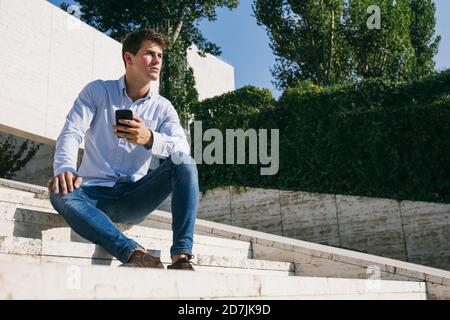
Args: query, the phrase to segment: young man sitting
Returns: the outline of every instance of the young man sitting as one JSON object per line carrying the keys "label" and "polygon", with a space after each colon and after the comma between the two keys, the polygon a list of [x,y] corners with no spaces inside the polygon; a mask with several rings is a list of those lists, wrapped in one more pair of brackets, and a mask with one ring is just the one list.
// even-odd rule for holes
{"label": "young man sitting", "polygon": [[[170,249],[172,264],[167,269],[177,269],[194,270],[191,264],[194,228],[199,198],[198,176],[195,163],[189,155],[190,148],[176,112],[170,101],[151,90],[151,82],[159,78],[163,57],[163,51],[168,45],[163,36],[148,29],[144,29],[129,34],[123,42],[122,55],[125,65],[125,74],[118,80],[96,80],[86,85],[81,91],[68,115],[64,126],[57,140],[54,161],[54,176],[47,181],[52,205],[74,231],[86,239],[101,246],[128,267],[164,268],[159,258],[149,255],[143,246],[126,236],[114,223],[137,224],[153,211],[172,193],[172,217],[173,243]],[[115,111],[125,109],[133,111],[133,120],[121,120],[121,124],[130,126],[116,126]],[[80,167],[76,169],[78,149],[84,137],[85,141],[84,153]],[[154,170],[148,171],[152,157],[166,159]]]}

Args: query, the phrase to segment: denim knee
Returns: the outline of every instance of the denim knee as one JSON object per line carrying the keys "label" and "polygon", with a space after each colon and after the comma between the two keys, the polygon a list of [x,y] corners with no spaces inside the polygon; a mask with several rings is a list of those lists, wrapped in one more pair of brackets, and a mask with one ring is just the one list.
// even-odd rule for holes
{"label": "denim knee", "polygon": [[66,205],[76,199],[80,199],[82,198],[81,191],[79,188],[78,189],[74,189],[73,192],[69,192],[65,195],[63,195],[61,191],[57,194],[54,194],[52,189],[49,197],[51,203],[53,207],[58,213],[63,214],[64,208]]}
{"label": "denim knee", "polygon": [[181,152],[177,152],[173,154],[172,154],[170,158],[172,163],[173,163],[174,168],[178,175],[182,175],[184,177],[189,177],[195,180],[198,180],[198,175],[196,163],[194,159],[189,155]]}
{"label": "denim knee", "polygon": [[189,165],[196,166],[196,163],[194,159],[188,154],[184,153],[180,151],[181,152],[175,152],[171,154],[170,159],[172,163],[176,166],[183,165]]}
{"label": "denim knee", "polygon": [[64,200],[60,193],[56,194],[53,193],[51,190],[49,198],[53,208],[59,213],[61,213],[64,206],[65,201]]}

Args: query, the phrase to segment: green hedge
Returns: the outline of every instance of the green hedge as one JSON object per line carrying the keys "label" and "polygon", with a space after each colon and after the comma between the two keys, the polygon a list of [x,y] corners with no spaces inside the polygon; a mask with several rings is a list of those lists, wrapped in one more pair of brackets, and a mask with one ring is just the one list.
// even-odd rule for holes
{"label": "green hedge", "polygon": [[[273,115],[276,102],[269,89],[261,89],[251,86],[247,86],[240,89],[209,99],[203,101],[197,105],[194,111],[196,121],[202,121],[203,132],[210,128],[215,128],[220,130],[225,138],[225,129],[235,129],[240,128],[244,130],[251,128],[257,129],[260,128],[259,123],[263,124],[263,128],[278,128],[278,122],[271,118]],[[257,185],[261,184],[261,179],[258,165],[244,165],[230,164],[216,165],[198,164],[199,172],[200,187],[202,191],[221,186],[227,186],[232,185],[236,186]],[[203,142],[203,148],[211,142]],[[226,148],[224,138],[223,149],[225,153]],[[193,132],[193,125],[190,130]]]}
{"label": "green hedge", "polygon": [[[235,185],[315,192],[429,201],[450,202],[450,71],[445,71],[427,79],[409,83],[396,83],[380,80],[368,80],[358,84],[323,88],[313,87],[306,91],[304,87],[288,89],[276,103],[267,92],[254,88],[243,90],[205,101],[197,106],[201,119],[218,128],[280,128],[280,169],[276,176],[259,176],[259,165],[199,165],[201,190],[205,190],[224,185]],[[212,117],[205,111],[216,107]]]}

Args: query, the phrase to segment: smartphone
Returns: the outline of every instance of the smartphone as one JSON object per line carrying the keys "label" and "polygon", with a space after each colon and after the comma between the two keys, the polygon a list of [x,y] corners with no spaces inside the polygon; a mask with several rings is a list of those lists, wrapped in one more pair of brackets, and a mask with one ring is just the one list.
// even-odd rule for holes
{"label": "smartphone", "polygon": [[[122,123],[121,123],[118,121],[122,119],[133,120],[133,113],[131,110],[127,109],[122,109],[120,110],[116,110],[115,114],[116,120],[116,126],[119,126],[130,127],[132,126]],[[117,132],[122,133],[128,133],[123,131],[117,130]]]}

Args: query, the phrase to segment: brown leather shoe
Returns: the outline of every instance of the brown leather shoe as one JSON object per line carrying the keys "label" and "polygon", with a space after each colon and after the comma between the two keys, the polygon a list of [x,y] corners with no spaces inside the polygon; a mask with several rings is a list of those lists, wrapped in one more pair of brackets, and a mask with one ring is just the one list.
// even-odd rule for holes
{"label": "brown leather shoe", "polygon": [[135,251],[134,251],[128,262],[121,265],[119,266],[122,267],[130,267],[149,268],[153,268],[164,269],[164,267],[161,261],[160,262],[160,258],[152,256],[147,253],[137,250]]}
{"label": "brown leather shoe", "polygon": [[194,255],[186,254],[189,256],[180,258],[172,264],[168,266],[167,265],[167,269],[171,269],[186,270],[195,271],[195,270],[192,265],[192,264],[196,264],[188,260],[190,260],[194,258]]}

